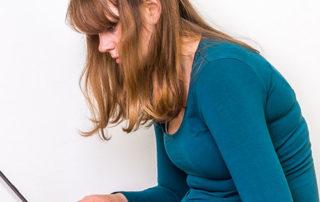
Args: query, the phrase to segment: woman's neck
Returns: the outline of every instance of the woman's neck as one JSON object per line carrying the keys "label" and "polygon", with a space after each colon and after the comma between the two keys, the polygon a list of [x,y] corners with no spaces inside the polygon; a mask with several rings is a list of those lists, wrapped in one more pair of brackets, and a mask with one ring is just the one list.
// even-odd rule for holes
{"label": "woman's neck", "polygon": [[181,52],[181,65],[184,66],[190,66],[190,63],[192,66],[193,59],[198,46],[201,39],[201,35],[195,35],[194,37],[190,38],[191,37],[185,38],[187,37],[182,37]]}

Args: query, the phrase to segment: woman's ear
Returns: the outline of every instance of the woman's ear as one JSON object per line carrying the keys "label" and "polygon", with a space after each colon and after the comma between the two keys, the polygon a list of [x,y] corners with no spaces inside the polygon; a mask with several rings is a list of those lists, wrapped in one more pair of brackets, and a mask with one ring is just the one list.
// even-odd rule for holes
{"label": "woman's ear", "polygon": [[142,13],[144,23],[149,27],[151,26],[152,28],[158,22],[161,14],[161,5],[160,0],[144,0],[142,4],[142,8],[141,15]]}

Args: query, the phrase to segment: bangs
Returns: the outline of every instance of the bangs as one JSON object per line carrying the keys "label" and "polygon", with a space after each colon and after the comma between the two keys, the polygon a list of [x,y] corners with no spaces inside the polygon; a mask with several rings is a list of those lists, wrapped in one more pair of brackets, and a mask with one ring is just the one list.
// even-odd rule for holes
{"label": "bangs", "polygon": [[71,0],[68,9],[67,14],[67,18],[69,23],[74,30],[78,32],[83,33],[90,35],[94,35],[105,30],[110,26],[115,25],[119,20],[119,16],[115,15],[110,8],[110,4],[118,8],[117,0]]}

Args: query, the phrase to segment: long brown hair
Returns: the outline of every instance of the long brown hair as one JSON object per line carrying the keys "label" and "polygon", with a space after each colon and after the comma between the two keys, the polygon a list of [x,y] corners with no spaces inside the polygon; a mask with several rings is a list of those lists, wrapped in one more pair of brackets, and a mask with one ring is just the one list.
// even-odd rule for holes
{"label": "long brown hair", "polygon": [[[205,38],[228,41],[244,46],[259,53],[259,51],[245,43],[234,38],[212,27],[198,14],[196,10],[188,0],[160,0],[161,6],[161,16],[150,41],[148,57],[143,60],[139,54],[141,40],[140,35],[142,24],[139,7],[144,0],[70,0],[66,17],[67,21],[75,31],[85,34],[87,52],[86,63],[79,81],[80,87],[89,105],[93,118],[90,119],[94,125],[93,130],[86,132],[79,131],[84,136],[90,136],[98,131],[104,140],[108,140],[104,134],[104,129],[110,123],[118,123],[126,119],[129,123],[128,127],[121,129],[128,133],[151,120],[149,127],[155,122],[164,122],[176,117],[184,106],[186,94],[183,79],[184,71],[181,67],[181,41],[183,36],[191,38],[197,34]],[[121,64],[116,64],[109,54],[98,52],[99,38],[98,33],[105,30],[107,26],[114,25],[106,16],[111,16],[115,20],[120,22],[122,33],[120,44],[119,53],[121,60]],[[111,2],[119,10],[119,16],[114,15],[108,6],[107,1]],[[84,77],[84,92],[81,86],[81,82]]]}

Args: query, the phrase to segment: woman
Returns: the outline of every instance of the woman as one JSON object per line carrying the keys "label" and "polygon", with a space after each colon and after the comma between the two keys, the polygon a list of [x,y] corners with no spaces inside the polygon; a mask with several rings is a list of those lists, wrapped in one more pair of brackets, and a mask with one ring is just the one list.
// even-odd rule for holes
{"label": "woman", "polygon": [[168,201],[236,201],[257,202],[261,201],[286,202],[292,201],[315,202],[319,199],[307,124],[302,114],[293,89],[285,79],[258,51],[246,44],[209,26],[197,13],[188,0],[71,0],[68,9],[67,18],[72,27],[77,31],[85,34],[87,41],[87,61],[85,69],[86,95],[93,113],[95,128],[91,131],[82,133],[86,136],[92,135],[98,131],[106,139],[103,130],[109,122],[114,123],[124,119],[129,120],[129,127],[123,130],[129,133],[148,121],[154,126],[157,149],[157,161],[158,185],[139,191],[118,191],[103,195],[92,195],[84,197],[80,202],[129,201]]}

